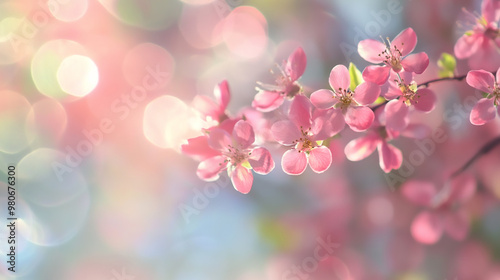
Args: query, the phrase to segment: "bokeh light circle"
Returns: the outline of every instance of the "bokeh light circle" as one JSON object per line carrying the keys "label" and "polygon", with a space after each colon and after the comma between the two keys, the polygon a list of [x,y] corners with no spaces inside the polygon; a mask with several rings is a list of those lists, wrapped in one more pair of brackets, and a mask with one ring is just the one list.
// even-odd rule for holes
{"label": "bokeh light circle", "polygon": [[57,79],[62,90],[71,95],[79,97],[83,97],[93,91],[97,85],[99,80],[99,76],[98,69],[93,60],[88,57],[79,55],[72,55],[65,58],[61,63],[57,71]]}
{"label": "bokeh light circle", "polygon": [[57,100],[49,98],[45,98],[34,103],[27,117],[25,126],[26,136],[32,147],[46,146],[58,142],[65,130],[67,125],[67,115],[65,109]]}
{"label": "bokeh light circle", "polygon": [[143,131],[146,138],[155,145],[162,148],[166,148],[179,149],[184,140],[190,137],[194,136],[194,132],[192,122],[194,123],[195,115],[191,109],[181,100],[173,96],[164,95],[155,99],[148,104],[145,109],[143,121]]}
{"label": "bokeh light circle", "polygon": [[54,7],[50,11],[53,16],[57,19],[64,22],[71,22],[76,21],[83,17],[87,11],[88,7],[88,0],[68,0],[60,1],[60,0],[56,2],[50,7]]}
{"label": "bokeh light circle", "polygon": [[0,152],[12,154],[19,152],[25,148],[26,148],[29,143],[23,128],[25,121],[31,109],[31,105],[25,97],[13,91],[8,90],[0,91],[0,131],[3,131],[0,135]]}
{"label": "bokeh light circle", "polygon": [[49,41],[42,45],[34,55],[31,62],[31,75],[34,83],[39,92],[47,96],[58,99],[63,99],[69,96],[60,86],[57,75],[59,68],[65,58],[74,55],[78,55],[85,56],[86,54],[85,48],[78,43],[70,40],[62,39]]}

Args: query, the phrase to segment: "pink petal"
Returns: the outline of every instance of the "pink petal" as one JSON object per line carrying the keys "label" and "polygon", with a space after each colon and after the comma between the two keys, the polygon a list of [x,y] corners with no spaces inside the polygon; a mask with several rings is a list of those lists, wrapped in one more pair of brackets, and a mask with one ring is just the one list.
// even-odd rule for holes
{"label": "pink petal", "polygon": [[213,181],[218,179],[219,177],[219,173],[226,168],[227,164],[226,161],[225,163],[226,157],[221,155],[220,156],[216,156],[205,160],[199,163],[197,170],[197,176],[201,179],[207,181]]}
{"label": "pink petal", "polygon": [[401,52],[403,57],[407,55],[413,51],[416,45],[417,41],[417,37],[413,29],[412,28],[408,28],[400,32],[392,41],[391,44],[391,49],[395,49],[394,48],[395,45]]}
{"label": "pink petal", "polygon": [[477,186],[476,185],[476,180],[469,174],[465,173],[453,179],[451,187],[452,187],[452,191],[450,196],[450,200],[455,202],[464,203],[471,199],[475,195]]}
{"label": "pink petal", "polygon": [[332,155],[330,149],[324,146],[320,146],[311,150],[310,154],[309,155],[309,164],[312,170],[317,173],[321,173],[327,170],[330,166],[332,162]]}
{"label": "pink petal", "polygon": [[475,125],[482,125],[494,119],[496,114],[493,99],[481,98],[472,109],[470,116],[470,122]]}
{"label": "pink petal", "polygon": [[331,71],[329,78],[329,83],[332,89],[336,91],[340,89],[348,89],[350,85],[350,78],[348,68],[343,65],[336,65]]}
{"label": "pink petal", "polygon": [[302,76],[305,71],[307,63],[307,60],[306,55],[304,51],[301,47],[298,47],[290,56],[287,61],[286,67],[285,70],[290,77],[292,82],[296,81],[296,80]]}
{"label": "pink petal", "polygon": [[495,80],[495,78],[492,73],[482,70],[473,70],[468,72],[466,79],[467,82],[470,86],[487,93],[492,93]]}
{"label": "pink petal", "polygon": [[181,147],[181,152],[187,155],[191,156],[197,160],[201,161],[215,156],[220,155],[220,152],[213,149],[209,146],[208,141],[208,137],[204,135],[197,137],[188,139],[188,144],[183,144]]}
{"label": "pink petal", "polygon": [[469,57],[478,51],[478,50],[482,44],[485,37],[478,34],[466,35],[464,34],[459,38],[454,47],[454,51],[455,55],[458,59],[464,59]]}
{"label": "pink petal", "polygon": [[315,141],[324,140],[328,138],[333,136],[343,130],[345,126],[345,121],[340,109],[330,108],[332,109],[322,110],[318,109],[314,111],[313,116],[313,124],[312,131]]}
{"label": "pink petal", "polygon": [[385,142],[381,142],[377,145],[379,156],[379,164],[381,168],[385,173],[389,173],[393,169],[399,169],[402,163],[402,155],[401,151],[392,145],[388,144]]}
{"label": "pink petal", "polygon": [[299,139],[302,135],[302,134],[296,126],[295,124],[288,120],[282,120],[284,121],[279,121],[273,124],[271,128],[271,133],[274,139],[279,143],[283,145],[290,145],[294,144],[293,142]]}
{"label": "pink petal", "polygon": [[429,182],[423,181],[411,180],[404,183],[404,184],[401,188],[401,192],[404,197],[410,201],[416,204],[421,206],[425,206],[430,207],[433,198],[437,193],[435,185]]}
{"label": "pink petal", "polygon": [[460,209],[454,212],[448,211],[444,216],[444,228],[447,234],[452,238],[456,240],[464,240],[468,233],[470,225],[470,221],[468,213],[464,209]]}
{"label": "pink petal", "polygon": [[274,161],[269,151],[263,147],[254,148],[251,152],[248,160],[253,169],[256,173],[264,175],[269,173],[274,169],[275,165]]}
{"label": "pink petal", "polygon": [[387,103],[385,107],[386,121],[386,126],[390,129],[400,131],[406,128],[409,122],[408,113],[409,109],[403,101],[399,100],[392,100]]}
{"label": "pink petal", "polygon": [[498,50],[500,47],[500,38],[493,40],[488,37],[482,35],[480,36],[484,37],[482,43],[477,51],[469,57],[468,63],[471,70],[476,70],[478,69],[490,71],[492,72],[498,69],[498,65],[500,65],[500,53]]}
{"label": "pink petal", "polygon": [[496,75],[496,80],[497,84],[500,84],[500,66],[498,70],[497,68]]}
{"label": "pink petal", "polygon": [[381,87],[376,84],[371,82],[365,82],[356,87],[354,95],[354,99],[358,104],[363,105],[369,105],[375,102],[378,97],[379,97],[381,89],[379,88]]}
{"label": "pink petal", "polygon": [[358,161],[363,159],[367,157],[372,154],[375,149],[380,141],[380,138],[374,133],[370,133],[365,136],[355,139],[349,142],[346,146],[344,150],[347,158],[351,161]]}
{"label": "pink petal", "polygon": [[240,165],[237,165],[235,169],[232,171],[230,175],[232,183],[235,189],[240,192],[244,194],[246,194],[250,192],[253,182],[253,176],[252,172],[248,169]]}
{"label": "pink petal", "polygon": [[291,175],[299,175],[303,173],[306,168],[307,164],[307,158],[305,153],[304,152],[300,152],[294,149],[292,149],[287,151],[283,154],[282,161],[282,168],[285,173]]}
{"label": "pink petal", "polygon": [[330,108],[336,104],[338,100],[334,98],[333,93],[332,91],[324,89],[323,89],[315,91],[311,94],[310,99],[312,104],[317,108],[322,109],[326,109]]}
{"label": "pink petal", "polygon": [[345,118],[346,122],[353,131],[360,132],[370,128],[374,120],[374,113],[370,108],[361,106],[349,106],[346,113]]}
{"label": "pink petal", "polygon": [[216,150],[221,151],[227,151],[227,150],[232,143],[231,136],[224,130],[217,128],[210,130],[209,139],[208,143],[210,147]]}
{"label": "pink petal", "polygon": [[196,95],[193,100],[192,104],[193,108],[200,112],[204,117],[210,117],[214,120],[219,121],[219,116],[225,112],[221,112],[219,107],[213,100],[206,96],[204,96]]}
{"label": "pink petal", "polygon": [[214,91],[214,95],[218,103],[219,103],[220,111],[224,112],[230,100],[230,94],[228,82],[224,80],[215,87]]}
{"label": "pink petal", "polygon": [[254,131],[251,125],[247,121],[241,120],[235,124],[232,134],[233,138],[233,139],[239,147],[239,148],[244,149],[248,148],[249,146],[253,144],[255,140],[255,136]]}
{"label": "pink petal", "polygon": [[418,242],[426,244],[431,244],[435,243],[440,239],[443,232],[443,222],[437,213],[425,211],[419,214],[413,221],[411,227],[411,231],[412,235]]}
{"label": "pink petal", "polygon": [[362,74],[364,80],[370,82],[374,83],[378,85],[382,85],[387,82],[387,81],[389,77],[390,71],[391,68],[386,66],[377,66],[373,65],[371,66],[367,66],[364,70]]}
{"label": "pink petal", "polygon": [[425,88],[421,89],[418,89],[417,94],[417,99],[413,102],[412,103],[415,107],[416,109],[424,112],[428,112],[432,111],[435,107],[436,100],[436,96],[432,90]]}
{"label": "pink petal", "polygon": [[252,107],[256,108],[258,110],[263,112],[267,112],[272,111],[281,106],[284,100],[284,97],[281,93],[273,91],[259,91],[255,96],[253,101],[252,103]]}
{"label": "pink petal", "polygon": [[290,107],[289,115],[289,119],[298,127],[303,127],[305,130],[311,127],[312,107],[310,100],[306,97],[302,95],[297,95],[293,100]]}
{"label": "pink petal", "polygon": [[489,22],[498,22],[500,19],[500,1],[496,0],[483,0],[481,8],[482,14],[488,23]]}
{"label": "pink petal", "polygon": [[382,63],[384,59],[381,55],[381,54],[386,48],[386,47],[382,42],[371,39],[367,39],[359,42],[358,47],[358,52],[361,57],[367,61],[375,64]]}
{"label": "pink petal", "polygon": [[404,70],[408,72],[413,72],[417,74],[419,74],[423,73],[429,64],[429,59],[426,53],[424,52],[419,52],[421,53],[412,54],[406,57],[401,61],[401,65],[402,65]]}

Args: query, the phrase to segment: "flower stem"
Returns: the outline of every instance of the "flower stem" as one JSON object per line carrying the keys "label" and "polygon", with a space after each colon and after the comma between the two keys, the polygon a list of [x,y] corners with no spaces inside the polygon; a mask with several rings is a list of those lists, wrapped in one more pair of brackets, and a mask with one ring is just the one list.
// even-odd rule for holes
{"label": "flower stem", "polygon": [[469,167],[478,159],[482,156],[488,153],[497,146],[500,145],[500,135],[484,145],[475,155],[471,158],[460,168],[453,173],[451,174],[450,178],[453,178],[459,175],[463,172]]}

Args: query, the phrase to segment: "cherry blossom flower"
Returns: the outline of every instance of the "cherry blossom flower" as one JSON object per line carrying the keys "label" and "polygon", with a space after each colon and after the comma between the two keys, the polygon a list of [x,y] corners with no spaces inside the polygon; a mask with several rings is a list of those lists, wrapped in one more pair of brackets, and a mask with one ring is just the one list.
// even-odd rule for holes
{"label": "cherry blossom flower", "polygon": [[400,150],[388,142],[395,138],[399,137],[399,132],[390,130],[382,124],[378,122],[374,122],[372,128],[368,131],[366,135],[351,141],[347,144],[344,150],[347,158],[352,161],[359,161],[369,156],[377,149],[379,157],[379,164],[381,168],[385,173],[389,173],[391,170],[400,168],[403,160],[402,154]]}
{"label": "cherry blossom flower", "polygon": [[374,65],[366,67],[363,73],[363,78],[368,81],[381,85],[388,80],[391,68],[396,74],[403,70],[420,74],[424,72],[429,63],[429,59],[426,53],[422,52],[409,55],[415,48],[417,41],[417,36],[412,28],[407,28],[400,33],[391,41],[387,37],[387,43],[371,39],[362,40],[358,45],[358,52],[362,58],[369,62],[377,64],[383,63],[385,65],[379,66]]}
{"label": "cherry blossom flower", "polygon": [[227,170],[229,176],[235,189],[244,194],[248,193],[251,189],[253,182],[253,173],[249,170],[253,169],[256,173],[265,175],[269,173],[273,170],[275,165],[270,153],[268,150],[262,147],[252,147],[255,137],[252,126],[244,120],[240,120],[235,125],[231,136],[227,131],[217,128],[211,130],[208,139],[209,147],[219,153],[201,162],[198,166],[197,175],[202,179],[208,181],[218,180],[220,171]]}
{"label": "cherry blossom flower", "polygon": [[258,84],[262,87],[256,95],[252,104],[253,107],[261,111],[266,112],[274,110],[283,104],[285,98],[292,98],[301,92],[302,89],[297,80],[304,74],[307,63],[307,59],[305,53],[301,47],[298,47],[281,66],[277,66],[280,72],[275,85],[272,85],[260,83]]}
{"label": "cherry blossom flower", "polygon": [[322,141],[332,136],[340,131],[344,126],[339,124],[338,119],[343,117],[333,109],[327,110],[314,110],[309,98],[302,96],[296,96],[291,105],[289,115],[289,120],[284,120],[274,123],[271,128],[271,132],[276,141],[285,146],[293,146],[293,148],[285,152],[282,157],[282,168],[285,173],[292,175],[298,175],[303,173],[308,164],[314,172],[321,173],[327,170],[331,164],[332,160],[331,152],[328,147],[322,145]]}
{"label": "cherry blossom flower", "polygon": [[445,231],[451,238],[458,240],[462,240],[466,237],[470,223],[470,219],[466,210],[461,206],[474,196],[476,189],[476,184],[474,178],[467,174],[463,174],[446,183],[439,191],[432,182],[412,180],[404,183],[401,190],[403,195],[410,201],[417,205],[426,207],[427,209],[418,214],[413,221],[411,227],[411,232],[414,238],[418,241],[425,244],[432,244],[437,242]]}
{"label": "cherry blossom flower", "polygon": [[332,91],[324,89],[312,93],[311,97],[311,101],[317,108],[322,109],[333,108],[340,111],[344,116],[344,118],[338,118],[338,122],[346,122],[353,131],[364,131],[370,127],[374,119],[374,114],[372,110],[365,106],[373,103],[380,96],[380,87],[374,83],[368,82],[364,82],[357,86],[354,91],[349,88],[351,82],[348,69],[343,65],[336,65],[331,71],[329,81]]}
{"label": "cherry blossom flower", "polygon": [[393,130],[400,131],[406,128],[409,122],[408,114],[411,106],[420,111],[425,112],[429,112],[433,110],[435,106],[436,97],[433,91],[427,88],[418,89],[415,80],[414,82],[412,73],[407,72],[403,72],[391,74],[391,78],[388,83],[388,87],[387,91],[383,96],[390,101],[385,105],[386,123],[387,127]]}
{"label": "cherry blossom flower", "polygon": [[486,97],[479,100],[472,109],[470,116],[470,122],[475,125],[482,125],[494,119],[497,111],[500,115],[500,85],[499,87],[500,79],[500,71],[496,71],[496,80],[492,73],[482,70],[472,70],[467,74],[466,81],[470,86],[487,93]]}
{"label": "cherry blossom flower", "polygon": [[498,24],[500,20],[500,1],[496,0],[484,0],[482,3],[482,16],[477,16],[471,13],[468,14],[474,19],[473,27],[459,38],[455,45],[454,50],[455,56],[460,59],[468,59],[469,65],[472,69],[483,69],[492,71],[497,68],[500,63],[500,30]]}
{"label": "cherry blossom flower", "polygon": [[205,119],[209,121],[214,121],[220,124],[221,123],[228,118],[226,113],[226,109],[231,97],[229,89],[228,82],[225,80],[220,83],[214,88],[214,94],[216,101],[214,101],[207,96],[203,96],[197,95],[193,100],[192,104],[195,109],[200,112]]}

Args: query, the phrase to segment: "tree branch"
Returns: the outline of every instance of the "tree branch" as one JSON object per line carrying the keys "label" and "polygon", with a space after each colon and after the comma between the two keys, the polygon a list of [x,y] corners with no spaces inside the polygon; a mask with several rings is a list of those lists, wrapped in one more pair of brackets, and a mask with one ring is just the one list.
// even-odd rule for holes
{"label": "tree branch", "polygon": [[497,146],[500,145],[500,136],[498,136],[486,144],[470,159],[460,168],[453,173],[449,178],[453,178],[459,175],[463,172],[469,167],[478,159],[482,156],[488,153]]}

